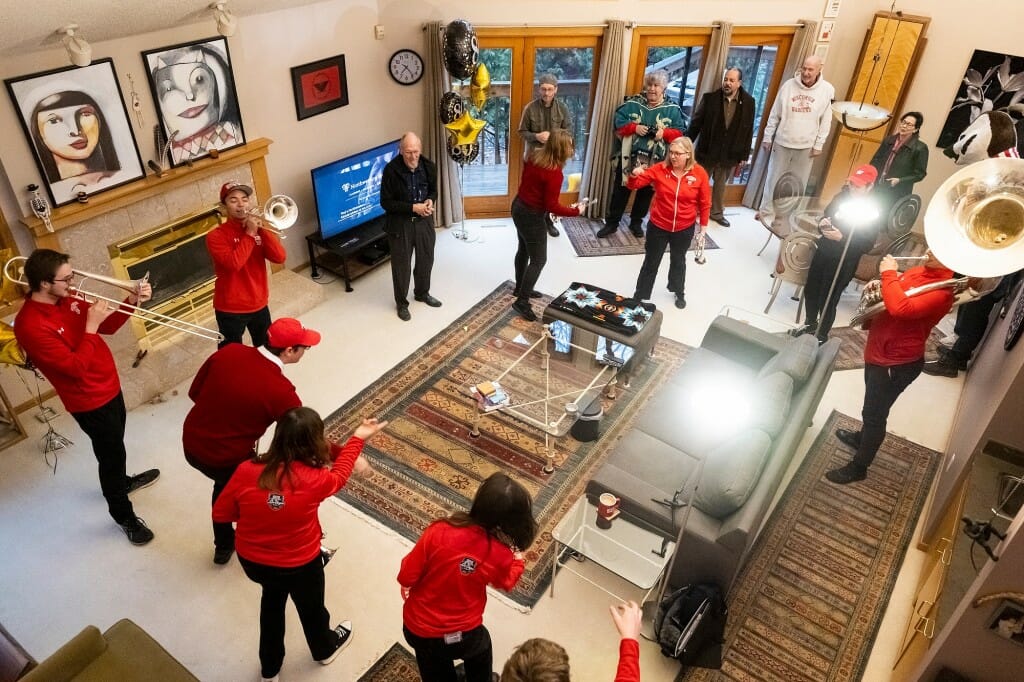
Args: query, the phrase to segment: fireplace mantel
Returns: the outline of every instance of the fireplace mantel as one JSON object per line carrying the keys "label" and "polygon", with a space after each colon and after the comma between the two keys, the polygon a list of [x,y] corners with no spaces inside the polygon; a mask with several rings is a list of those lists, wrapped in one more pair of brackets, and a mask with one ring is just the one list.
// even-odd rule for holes
{"label": "fireplace mantel", "polygon": [[36,246],[58,249],[57,233],[86,221],[100,217],[109,212],[128,207],[159,194],[214,175],[222,175],[233,167],[249,165],[253,180],[253,187],[258,197],[270,197],[270,185],[265,161],[272,139],[258,138],[238,147],[220,153],[217,159],[207,157],[194,161],[191,168],[184,164],[170,169],[161,177],[152,175],[91,197],[86,204],[73,203],[53,209],[50,219],[54,232],[49,232],[42,220],[34,216],[25,216],[20,220],[35,236]]}

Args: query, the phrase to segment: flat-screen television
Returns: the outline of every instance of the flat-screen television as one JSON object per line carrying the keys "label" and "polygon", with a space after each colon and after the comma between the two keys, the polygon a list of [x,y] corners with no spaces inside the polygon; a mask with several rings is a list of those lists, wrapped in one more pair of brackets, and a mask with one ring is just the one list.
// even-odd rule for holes
{"label": "flat-screen television", "polygon": [[313,169],[311,174],[318,219],[320,235],[323,240],[328,240],[384,214],[379,201],[382,172],[387,163],[399,153],[399,141],[395,140],[376,147]]}

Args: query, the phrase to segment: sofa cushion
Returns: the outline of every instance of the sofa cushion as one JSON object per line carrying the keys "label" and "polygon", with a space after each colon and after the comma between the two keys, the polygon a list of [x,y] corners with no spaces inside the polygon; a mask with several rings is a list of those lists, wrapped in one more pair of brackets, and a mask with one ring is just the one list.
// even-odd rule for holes
{"label": "sofa cushion", "polygon": [[745,425],[749,427],[761,429],[773,438],[778,434],[786,423],[789,416],[794,380],[787,374],[780,371],[758,379],[750,389],[749,413]]}
{"label": "sofa cushion", "polygon": [[758,375],[760,377],[764,377],[780,371],[786,373],[793,379],[794,386],[797,390],[808,378],[812,369],[819,350],[818,339],[812,334],[804,334],[788,343],[771,359],[762,367]]}
{"label": "sofa cushion", "polygon": [[771,443],[770,435],[759,429],[751,428],[739,432],[729,440],[708,453],[705,459],[703,472],[694,503],[696,508],[716,519],[722,519],[735,511],[743,505],[759,480]]}

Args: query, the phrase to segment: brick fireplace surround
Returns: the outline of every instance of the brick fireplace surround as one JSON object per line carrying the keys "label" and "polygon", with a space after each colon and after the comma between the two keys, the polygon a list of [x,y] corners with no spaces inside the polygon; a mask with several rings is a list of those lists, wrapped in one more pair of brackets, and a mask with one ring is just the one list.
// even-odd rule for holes
{"label": "brick fireplace surround", "polygon": [[[32,232],[37,247],[54,249],[71,254],[74,269],[114,277],[108,246],[188,215],[207,209],[216,204],[221,185],[231,179],[252,185],[260,202],[271,196],[265,161],[271,140],[261,138],[220,154],[217,159],[201,158],[190,168],[184,165],[170,170],[162,177],[151,176],[93,197],[87,204],[73,204],[54,209],[51,218],[54,232],[48,232],[42,221],[34,217],[24,217],[21,222]],[[151,400],[195,374],[201,364],[216,348],[215,342],[184,334],[153,348],[137,367],[132,367],[140,344],[129,323],[114,335],[105,337],[117,364],[127,406],[131,409]],[[323,289],[316,283],[285,268],[276,268],[271,277],[270,308],[274,317],[299,316],[323,300]],[[13,404],[23,408],[35,404],[22,379],[26,379],[31,390],[35,390],[34,380],[23,370],[8,366],[0,375],[0,382]],[[96,292],[117,297],[124,295],[119,290],[97,285]],[[212,329],[216,328],[211,309],[202,324]],[[51,386],[44,382],[40,387],[45,394]]]}

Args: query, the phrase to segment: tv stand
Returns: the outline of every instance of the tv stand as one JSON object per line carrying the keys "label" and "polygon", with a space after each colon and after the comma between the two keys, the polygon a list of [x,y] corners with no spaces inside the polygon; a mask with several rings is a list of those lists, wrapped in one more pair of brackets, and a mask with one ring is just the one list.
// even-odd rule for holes
{"label": "tv stand", "polygon": [[326,240],[322,239],[318,232],[306,236],[312,279],[320,277],[319,268],[324,268],[339,276],[344,280],[346,292],[354,291],[350,283],[391,258],[386,236],[383,231],[385,217],[381,216]]}

